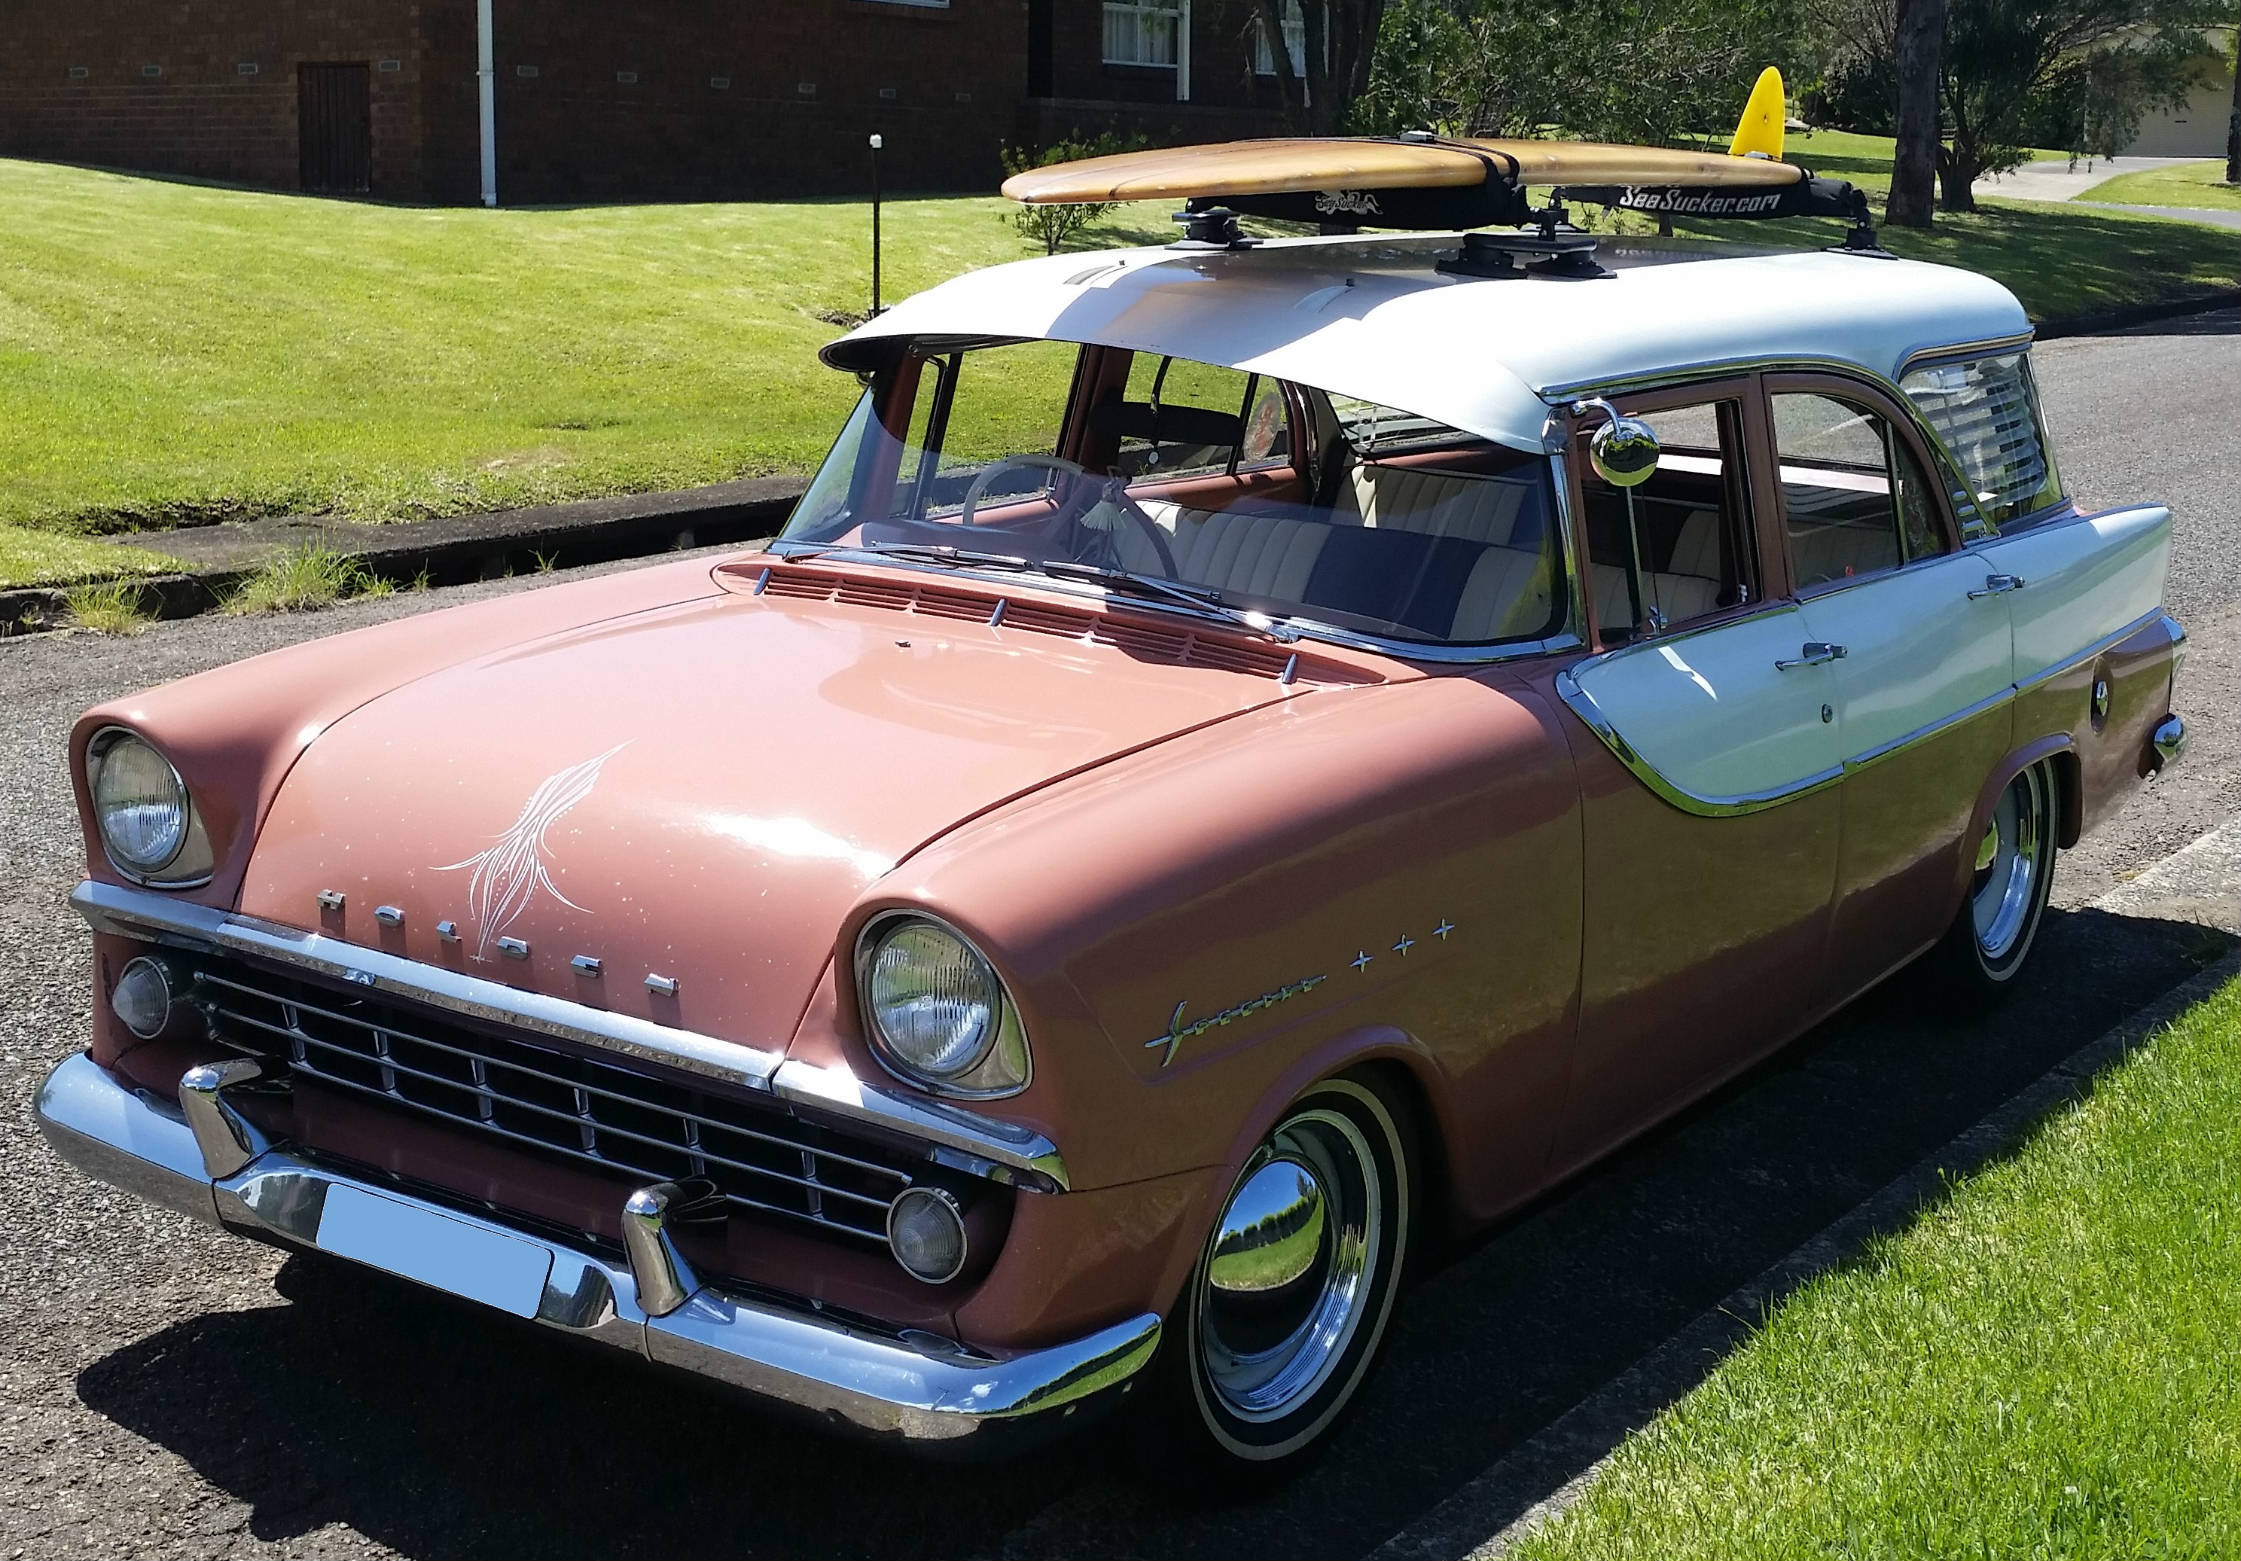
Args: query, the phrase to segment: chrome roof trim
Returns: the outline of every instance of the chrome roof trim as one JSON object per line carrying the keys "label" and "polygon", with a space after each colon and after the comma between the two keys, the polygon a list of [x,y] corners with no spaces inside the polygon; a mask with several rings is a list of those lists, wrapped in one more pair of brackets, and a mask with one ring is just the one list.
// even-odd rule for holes
{"label": "chrome roof trim", "polygon": [[146,891],[88,880],[72,891],[71,904],[95,931],[194,948],[252,956],[463,1015],[757,1091],[936,1146],[946,1163],[1021,1185],[1068,1187],[1065,1165],[1054,1143],[1030,1128],[917,1099],[854,1078],[843,1069],[819,1069],[785,1061],[782,1051],[754,1047],[468,976],[314,933]]}

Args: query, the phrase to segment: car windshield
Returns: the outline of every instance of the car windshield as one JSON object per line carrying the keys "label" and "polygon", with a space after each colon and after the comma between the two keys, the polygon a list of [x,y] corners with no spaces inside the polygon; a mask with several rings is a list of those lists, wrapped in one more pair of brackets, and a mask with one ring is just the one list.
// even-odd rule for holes
{"label": "car windshield", "polygon": [[1123,349],[1030,340],[948,349],[924,343],[875,376],[776,545],[779,550],[857,548],[945,566],[1033,571],[1207,611],[1415,642],[1468,645],[1547,638],[1563,624],[1565,595],[1545,457],[1510,449],[1407,411],[1227,367]]}

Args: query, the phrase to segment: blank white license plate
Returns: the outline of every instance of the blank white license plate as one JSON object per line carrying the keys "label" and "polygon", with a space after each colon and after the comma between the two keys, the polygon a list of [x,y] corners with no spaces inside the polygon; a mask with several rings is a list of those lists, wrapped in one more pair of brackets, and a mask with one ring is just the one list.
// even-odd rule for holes
{"label": "blank white license plate", "polygon": [[525,1318],[536,1316],[551,1264],[551,1253],[543,1247],[455,1219],[440,1212],[342,1185],[329,1185],[315,1244],[323,1250]]}

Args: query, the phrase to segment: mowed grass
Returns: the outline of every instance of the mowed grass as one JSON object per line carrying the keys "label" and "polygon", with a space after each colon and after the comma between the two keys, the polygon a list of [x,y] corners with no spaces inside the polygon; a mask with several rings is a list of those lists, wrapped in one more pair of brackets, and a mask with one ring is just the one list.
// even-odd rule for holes
{"label": "mowed grass", "polygon": [[[863,311],[869,298],[869,207],[847,203],[613,207],[561,210],[412,209],[274,195],[23,162],[0,162],[0,521],[84,533],[288,512],[399,519],[813,469],[858,387],[816,361],[816,348],[842,332],[819,312]],[[1002,219],[1007,204],[993,198],[894,201],[885,213],[888,300],[964,270],[1035,253]]]}
{"label": "mowed grass", "polygon": [[[23,162],[0,164],[0,585],[76,580],[161,566],[76,540],[97,533],[288,513],[393,521],[814,469],[857,389],[814,356],[869,299],[868,206],[847,202],[503,210],[406,208],[302,198]],[[2040,318],[2241,282],[2241,235],[2075,207],[2002,205],[1889,241],[1902,252],[1979,268],[2010,284]],[[892,300],[966,270],[1034,254],[995,197],[897,200],[886,208],[886,296]],[[1889,141],[1823,131],[1789,144],[1799,162],[1879,188],[1887,174]],[[1123,208],[1076,241],[1079,248],[1167,240],[1174,231],[1165,206]],[[1838,233],[1832,223],[1734,224],[1696,230],[1750,243],[1826,244]],[[995,419],[1028,430],[1045,419],[1041,384],[1006,383]]]}
{"label": "mowed grass", "polygon": [[1627,1440],[1569,1513],[1515,1552],[1532,1561],[1747,1561],[1751,1558],[2232,1557],[2241,1549],[2241,982],[2230,985],[2098,1082],[2092,1097],[2055,1118],[2012,1158],[1962,1183],[1904,1233],[1875,1245],[1857,1264],[1809,1284],[1681,1403]]}
{"label": "mowed grass", "polygon": [[[174,561],[154,552],[91,540],[81,536],[23,526],[0,524],[0,590],[21,586],[64,586],[92,580],[158,573],[177,567]],[[7,443],[7,431],[0,428],[0,447]],[[4,468],[0,468],[0,488],[7,482]],[[0,401],[6,400],[6,388],[0,384]]]}
{"label": "mowed grass", "polygon": [[2083,198],[2093,202],[2202,209],[2241,210],[2241,186],[2224,183],[2225,165],[2222,158],[2126,173],[2091,187]]}

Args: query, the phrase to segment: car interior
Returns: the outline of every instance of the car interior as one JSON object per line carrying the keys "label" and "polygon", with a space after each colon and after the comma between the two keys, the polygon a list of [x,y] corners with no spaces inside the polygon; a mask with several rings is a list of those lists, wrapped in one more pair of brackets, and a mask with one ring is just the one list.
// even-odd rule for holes
{"label": "car interior", "polygon": [[[1086,410],[1053,436],[1060,455],[1016,457],[934,471],[896,499],[889,521],[866,525],[866,540],[955,542],[957,523],[1005,535],[975,547],[1123,569],[1217,591],[1231,604],[1413,639],[1467,644],[1541,637],[1563,623],[1552,504],[1543,460],[1396,410],[1226,368],[1092,346],[1082,352],[1072,396]],[[937,439],[945,432],[939,411],[930,414]]]}

